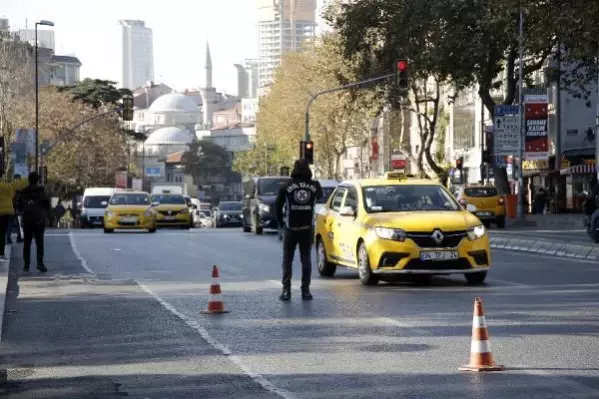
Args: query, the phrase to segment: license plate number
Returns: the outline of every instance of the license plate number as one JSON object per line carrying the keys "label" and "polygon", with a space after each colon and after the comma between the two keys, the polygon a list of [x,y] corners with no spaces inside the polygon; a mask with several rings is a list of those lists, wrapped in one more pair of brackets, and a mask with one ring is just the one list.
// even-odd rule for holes
{"label": "license plate number", "polygon": [[173,220],[176,218],[173,216],[165,216],[164,219],[166,220],[170,220],[168,221]]}
{"label": "license plate number", "polygon": [[122,217],[121,220],[121,222],[126,223],[136,223],[137,221],[137,217]]}
{"label": "license plate number", "polygon": [[454,260],[459,258],[458,251],[424,251],[420,253],[420,259],[423,261],[439,261]]}

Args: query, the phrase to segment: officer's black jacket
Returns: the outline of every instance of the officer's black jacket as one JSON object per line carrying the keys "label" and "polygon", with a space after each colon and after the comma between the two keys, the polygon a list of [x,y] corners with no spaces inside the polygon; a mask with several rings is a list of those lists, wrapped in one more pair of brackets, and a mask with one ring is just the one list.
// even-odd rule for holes
{"label": "officer's black jacket", "polygon": [[292,173],[290,182],[280,188],[279,192],[276,199],[275,208],[276,215],[279,225],[294,230],[299,230],[311,228],[313,221],[315,204],[317,199],[322,197],[323,193],[319,182],[312,180],[310,169],[295,171]]}

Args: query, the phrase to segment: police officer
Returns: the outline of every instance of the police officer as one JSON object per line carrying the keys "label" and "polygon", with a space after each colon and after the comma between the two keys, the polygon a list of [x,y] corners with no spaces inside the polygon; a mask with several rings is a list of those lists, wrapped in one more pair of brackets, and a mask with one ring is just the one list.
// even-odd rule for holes
{"label": "police officer", "polygon": [[41,272],[48,271],[44,264],[44,235],[47,216],[46,212],[50,209],[50,202],[46,195],[43,186],[38,186],[39,178],[37,172],[31,172],[28,177],[29,185],[20,192],[17,200],[18,208],[22,216],[22,222],[24,237],[23,257],[24,261],[24,271],[29,271],[30,263],[30,252],[33,239],[36,241],[37,269]]}
{"label": "police officer", "polygon": [[291,294],[292,265],[296,246],[299,245],[300,257],[302,268],[302,279],[301,288],[303,300],[311,300],[312,296],[310,292],[311,272],[311,248],[313,240],[313,219],[316,200],[322,196],[322,188],[317,181],[312,180],[312,173],[308,161],[301,159],[295,162],[289,183],[281,187],[276,200],[276,213],[278,224],[282,226],[283,240],[282,283],[283,287],[280,299],[284,301],[290,300]]}

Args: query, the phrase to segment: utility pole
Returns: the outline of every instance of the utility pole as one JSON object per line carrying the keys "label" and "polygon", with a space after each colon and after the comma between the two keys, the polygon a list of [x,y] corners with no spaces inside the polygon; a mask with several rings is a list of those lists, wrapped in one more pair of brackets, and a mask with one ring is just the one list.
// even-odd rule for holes
{"label": "utility pole", "polygon": [[517,220],[524,220],[525,216],[524,209],[524,204],[523,169],[522,171],[524,154],[525,132],[525,115],[523,83],[524,73],[523,75],[524,62],[523,60],[524,54],[523,31],[524,19],[522,4],[520,2],[520,9],[519,16],[520,20],[519,25],[519,86],[520,118],[519,150],[518,182]]}
{"label": "utility pole", "polygon": [[555,151],[555,161],[554,170],[559,171],[561,167],[561,152],[562,154],[561,145],[561,92],[561,42],[558,38],[556,59],[557,65],[556,90],[556,102],[554,111],[555,113],[556,128]]}
{"label": "utility pole", "polygon": [[481,102],[481,106],[480,119],[481,119],[480,126],[480,150],[481,154],[480,171],[480,183],[484,185],[484,180],[485,162],[484,158],[485,142],[485,129],[484,118],[485,114],[484,109],[484,104],[481,96],[480,98]]}

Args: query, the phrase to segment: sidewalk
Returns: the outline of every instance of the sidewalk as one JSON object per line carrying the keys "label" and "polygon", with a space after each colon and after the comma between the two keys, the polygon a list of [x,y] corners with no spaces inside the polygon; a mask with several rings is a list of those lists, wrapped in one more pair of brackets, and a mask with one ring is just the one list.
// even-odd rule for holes
{"label": "sidewalk", "polygon": [[135,398],[269,398],[274,396],[267,394],[223,356],[204,341],[198,334],[161,306],[133,281],[118,281],[105,277],[101,279],[86,273],[72,252],[68,236],[47,236],[47,251],[46,264],[49,270],[45,276],[34,269],[28,273],[22,273],[21,245],[13,247],[3,338],[0,344],[1,367],[7,370],[7,382],[0,386],[0,396],[4,398],[36,399],[99,398],[120,398],[124,396]]}
{"label": "sidewalk", "polygon": [[564,230],[577,229],[583,229],[584,227],[583,223],[584,215],[580,214],[551,214],[545,215],[531,214],[527,214],[524,221],[518,221],[508,218],[506,224],[507,229],[530,229],[530,228],[551,230],[558,229]]}

